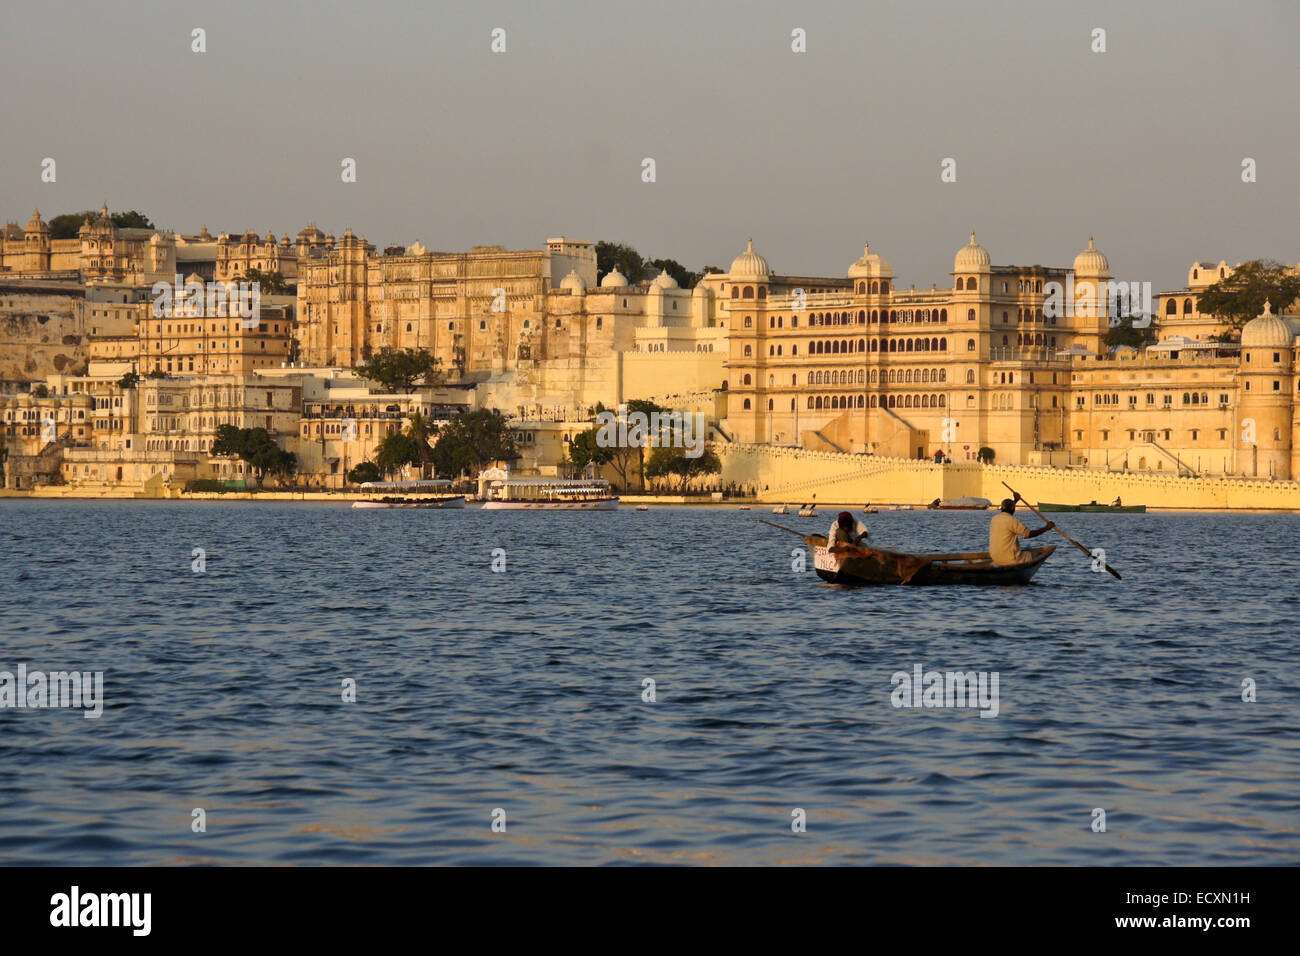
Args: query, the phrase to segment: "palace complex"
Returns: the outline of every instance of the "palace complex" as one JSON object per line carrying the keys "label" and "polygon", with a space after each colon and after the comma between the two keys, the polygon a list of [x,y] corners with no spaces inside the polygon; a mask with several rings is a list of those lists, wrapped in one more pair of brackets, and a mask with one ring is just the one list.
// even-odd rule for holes
{"label": "palace complex", "polygon": [[[708,416],[719,444],[784,446],[828,453],[1056,466],[1099,470],[1287,479],[1300,474],[1300,391],[1291,303],[1274,303],[1243,328],[1239,343],[1220,341],[1221,321],[1197,311],[1199,294],[1233,270],[1226,262],[1192,264],[1186,287],[1150,297],[1156,342],[1143,348],[1107,346],[1107,331],[1142,298],[1113,295],[1117,277],[1092,239],[1068,267],[997,265],[972,232],[943,288],[902,288],[890,263],[868,245],[842,276],[780,275],[749,242],[728,268],[684,289],[666,272],[642,281],[599,271],[593,243],[559,236],[530,251],[478,245],[467,252],[435,252],[418,243],[378,249],[348,229],[337,239],[309,225],[295,239],[118,228],[105,208],[72,239],[52,239],[39,214],[0,233],[0,423],[9,489],[54,483],[140,487],[242,477],[244,465],[208,453],[220,424],[263,428],[298,457],[301,482],[341,488],[344,474],[417,413],[437,421],[465,408],[498,408],[510,419],[519,439],[522,468],[560,474],[571,437],[588,426],[595,408],[641,398]],[[350,369],[387,348],[427,350],[446,372],[447,386],[389,395]],[[297,292],[263,296],[255,321],[225,303],[251,271],[280,274]],[[159,315],[157,283],[185,285],[178,304]]]}

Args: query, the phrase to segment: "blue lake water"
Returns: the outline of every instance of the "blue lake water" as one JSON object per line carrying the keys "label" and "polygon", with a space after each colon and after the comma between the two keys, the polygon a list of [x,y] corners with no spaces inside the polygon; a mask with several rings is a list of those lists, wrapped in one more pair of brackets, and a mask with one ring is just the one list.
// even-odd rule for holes
{"label": "blue lake water", "polygon": [[[0,501],[0,670],[103,670],[105,707],[99,720],[68,709],[0,709],[0,862],[8,864],[489,864],[510,863],[1223,864],[1300,862],[1300,577],[1294,552],[1300,517],[1255,515],[1058,515],[1065,530],[1106,554],[1124,581],[1090,571],[1090,559],[1062,543],[1030,587],[842,589],[791,569],[798,538],[759,524],[760,517],[823,533],[827,523],[726,508],[594,514],[350,510],[345,504],[8,501]],[[891,674],[927,670],[998,672],[1000,710],[894,708]],[[989,514],[902,512],[868,518],[875,542],[915,550],[985,549]],[[191,832],[193,808],[206,810],[207,832]],[[793,809],[806,812],[807,833],[791,832]],[[206,572],[192,572],[192,548],[205,549]],[[506,571],[492,572],[492,549],[505,548]],[[1106,833],[1092,831],[1094,807],[1106,811]],[[357,702],[342,701],[343,680],[356,680]],[[1255,680],[1257,701],[1242,702],[1244,678]],[[490,829],[494,809],[505,810],[505,833]],[[643,679],[655,681],[655,702],[643,702]]]}

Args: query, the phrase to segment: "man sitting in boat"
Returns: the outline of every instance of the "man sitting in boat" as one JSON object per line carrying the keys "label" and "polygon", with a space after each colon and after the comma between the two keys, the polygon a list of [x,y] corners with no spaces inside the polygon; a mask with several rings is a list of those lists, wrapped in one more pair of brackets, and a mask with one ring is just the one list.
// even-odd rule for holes
{"label": "man sitting in boat", "polygon": [[1015,565],[1032,561],[1033,557],[1032,553],[1020,550],[1018,538],[1033,538],[1050,531],[1056,526],[1051,521],[1041,528],[1031,531],[1015,517],[1015,504],[1021,497],[1017,494],[1014,499],[1004,499],[1001,504],[1001,511],[993,517],[990,527],[990,539],[989,550],[993,563],[997,565]]}
{"label": "man sitting in boat", "polygon": [[840,513],[828,532],[827,539],[827,549],[833,552],[838,545],[857,546],[861,541],[869,537],[868,530],[863,523],[854,519],[850,512],[845,511]]}

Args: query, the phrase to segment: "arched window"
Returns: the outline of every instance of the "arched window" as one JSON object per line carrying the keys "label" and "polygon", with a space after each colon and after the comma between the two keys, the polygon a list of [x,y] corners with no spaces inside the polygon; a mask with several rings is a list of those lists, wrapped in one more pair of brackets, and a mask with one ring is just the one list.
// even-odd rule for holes
{"label": "arched window", "polygon": [[1166,303],[1166,315],[1175,316],[1177,315],[1177,304],[1176,300],[1171,298]]}
{"label": "arched window", "polygon": [[976,317],[975,309],[971,308],[973,309],[968,309],[968,321],[974,321]]}
{"label": "arched window", "polygon": [[1183,307],[1183,314],[1187,315],[1192,313],[1192,300],[1188,298],[1184,300]]}
{"label": "arched window", "polygon": [[744,386],[748,386],[752,384],[751,375],[749,374],[745,374],[742,381]]}
{"label": "arched window", "polygon": [[874,279],[871,283],[871,293],[876,295],[879,291],[879,282]]}
{"label": "arched window", "polygon": [[877,408],[877,395],[870,395],[869,406],[871,408]]}
{"label": "arched window", "polygon": [[941,394],[939,397],[938,403],[939,407],[946,407],[946,396]]}
{"label": "arched window", "polygon": [[743,402],[743,409],[747,410],[751,409],[751,400],[747,397]]}
{"label": "arched window", "polygon": [[742,292],[742,299],[754,299],[754,288],[751,286],[745,286]]}
{"label": "arched window", "polygon": [[939,341],[939,351],[947,351],[947,347],[946,338],[941,338]]}
{"label": "arched window", "polygon": [[966,375],[966,380],[967,384],[975,384],[975,374],[974,370],[967,370]]}
{"label": "arched window", "polygon": [[752,357],[752,347],[749,345],[745,345],[743,351],[744,357]]}
{"label": "arched window", "polygon": [[814,408],[814,397],[809,396],[807,400],[807,406],[810,410]]}
{"label": "arched window", "polygon": [[967,348],[968,352],[972,352],[976,350],[976,345],[975,340],[972,338],[967,340]]}

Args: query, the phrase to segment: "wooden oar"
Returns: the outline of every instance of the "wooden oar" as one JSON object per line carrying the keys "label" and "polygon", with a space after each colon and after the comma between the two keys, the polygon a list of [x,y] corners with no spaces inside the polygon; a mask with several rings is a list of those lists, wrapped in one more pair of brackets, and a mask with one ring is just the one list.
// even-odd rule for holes
{"label": "wooden oar", "polygon": [[[1052,523],[1055,530],[1063,537],[1081,551],[1089,556],[1093,557],[1092,551],[1070,536],[1048,519],[1009,485],[1003,480],[1005,486],[1045,523]],[[1104,564],[1105,569],[1118,580],[1122,580],[1121,574],[1108,564]]]}
{"label": "wooden oar", "polygon": [[760,519],[760,522],[787,532],[803,537],[807,536],[805,531],[792,529],[771,522],[764,519]]}

